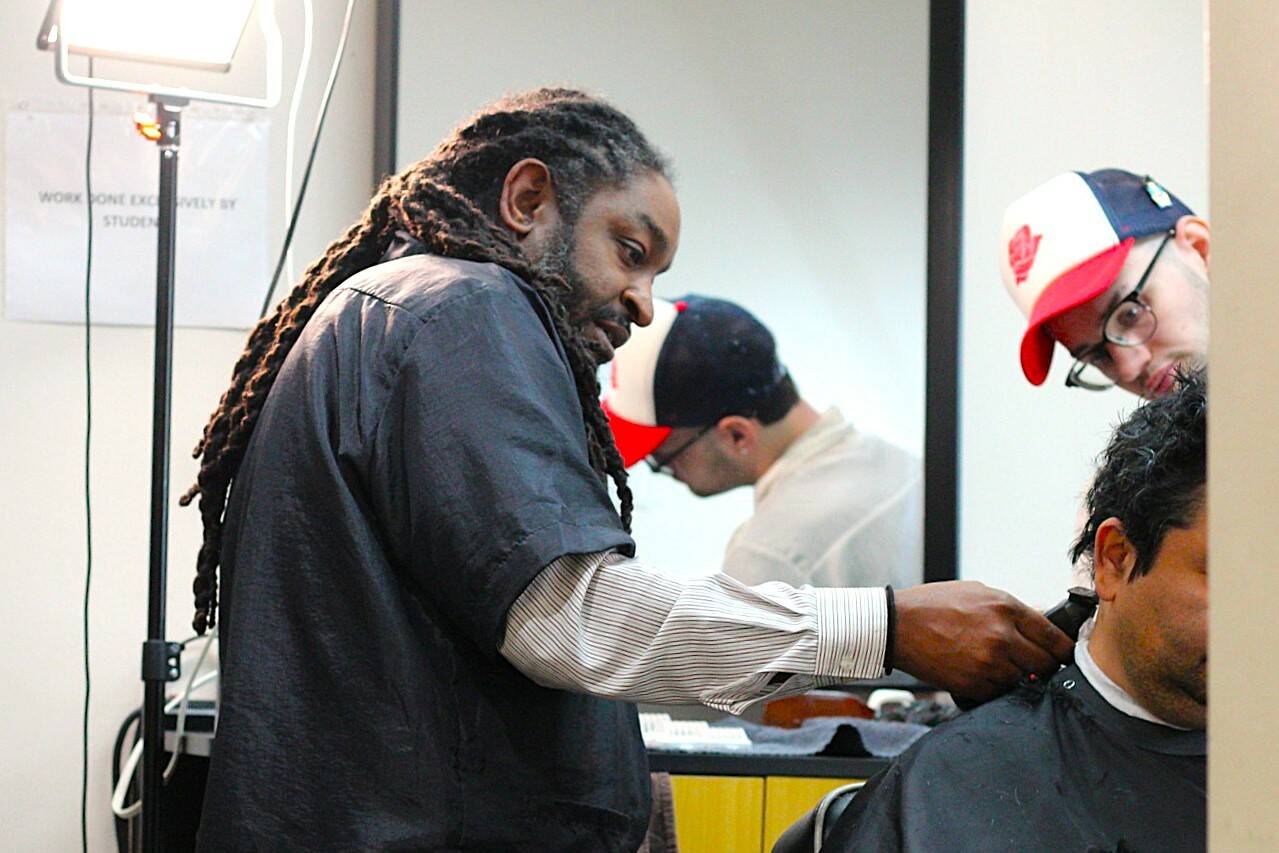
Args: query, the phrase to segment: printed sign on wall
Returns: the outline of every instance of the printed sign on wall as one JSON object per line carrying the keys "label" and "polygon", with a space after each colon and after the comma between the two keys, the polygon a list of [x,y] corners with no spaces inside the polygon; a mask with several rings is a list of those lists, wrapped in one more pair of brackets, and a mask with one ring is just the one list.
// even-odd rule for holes
{"label": "printed sign on wall", "polygon": [[[268,281],[266,233],[268,120],[215,118],[188,113],[182,120],[177,186],[175,296],[175,323],[186,326],[246,328],[254,324]],[[84,113],[12,109],[6,122],[5,315],[8,320],[83,323],[87,216],[84,170],[87,123]],[[159,153],[156,145],[138,135],[127,112],[96,110],[92,159],[93,256],[91,310],[94,323],[147,326],[154,322],[157,237]]]}

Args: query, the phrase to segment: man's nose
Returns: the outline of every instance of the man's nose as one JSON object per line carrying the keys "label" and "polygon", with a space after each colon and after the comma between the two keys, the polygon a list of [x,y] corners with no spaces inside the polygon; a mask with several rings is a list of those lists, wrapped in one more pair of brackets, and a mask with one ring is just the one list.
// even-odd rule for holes
{"label": "man's nose", "polygon": [[632,322],[638,326],[645,327],[651,323],[654,315],[653,310],[652,292],[653,282],[652,278],[645,278],[628,288],[622,295],[623,306]]}
{"label": "man's nose", "polygon": [[1114,369],[1115,374],[1113,378],[1120,382],[1132,382],[1139,378],[1151,360],[1150,351],[1144,346],[1122,346],[1108,342],[1108,350]]}

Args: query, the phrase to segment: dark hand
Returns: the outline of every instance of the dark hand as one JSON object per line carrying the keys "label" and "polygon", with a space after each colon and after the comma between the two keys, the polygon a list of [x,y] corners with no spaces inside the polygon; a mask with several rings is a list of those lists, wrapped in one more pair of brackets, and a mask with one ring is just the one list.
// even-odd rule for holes
{"label": "dark hand", "polygon": [[956,581],[927,584],[895,591],[896,619],[894,666],[964,699],[983,701],[1002,694],[1030,672],[1044,679],[1072,660],[1074,642],[1039,613],[1008,594],[973,581]]}

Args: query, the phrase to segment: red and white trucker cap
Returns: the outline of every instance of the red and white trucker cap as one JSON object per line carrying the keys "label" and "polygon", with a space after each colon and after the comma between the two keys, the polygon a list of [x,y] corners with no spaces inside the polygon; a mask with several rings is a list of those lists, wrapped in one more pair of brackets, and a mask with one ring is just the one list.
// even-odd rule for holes
{"label": "red and white trucker cap", "polygon": [[777,392],[787,374],[777,358],[775,340],[767,328],[747,310],[726,300],[690,295],[673,302],[654,298],[654,319],[647,327],[635,328],[629,340],[617,350],[612,363],[610,388],[602,404],[624,462],[628,467],[642,460],[663,443],[675,427],[701,427],[710,425],[729,415],[753,416]]}
{"label": "red and white trucker cap", "polygon": [[1114,283],[1136,239],[1172,230],[1182,216],[1193,215],[1190,209],[1153,179],[1117,169],[1104,169],[1089,173],[1071,172],[1058,175],[1011,204],[1005,212],[1001,233],[1001,273],[1006,288],[1029,322],[1020,346],[1021,366],[1026,377],[1033,385],[1041,385],[1048,374],[1055,343],[1044,324],[1101,294]]}

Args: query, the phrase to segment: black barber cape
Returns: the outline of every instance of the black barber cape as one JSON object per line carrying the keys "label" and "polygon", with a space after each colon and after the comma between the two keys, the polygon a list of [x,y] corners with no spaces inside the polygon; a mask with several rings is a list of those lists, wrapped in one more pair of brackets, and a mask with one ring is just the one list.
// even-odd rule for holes
{"label": "black barber cape", "polygon": [[411,253],[359,273],[328,296],[290,352],[252,436],[226,512],[221,623],[222,704],[199,837],[200,850],[442,850],[633,851],[643,838],[650,807],[647,767],[634,706],[538,687],[499,656],[508,608],[542,568],[564,554],[633,549],[599,476],[591,470],[578,395],[546,306],[527,284],[502,267]]}
{"label": "black barber cape", "polygon": [[941,726],[924,737],[855,796],[822,849],[826,851],[1053,851],[1057,853],[1160,853],[1205,850],[1206,733],[1181,731],[1131,717],[1110,706],[1073,665],[1060,671],[1046,687],[1024,687]]}

